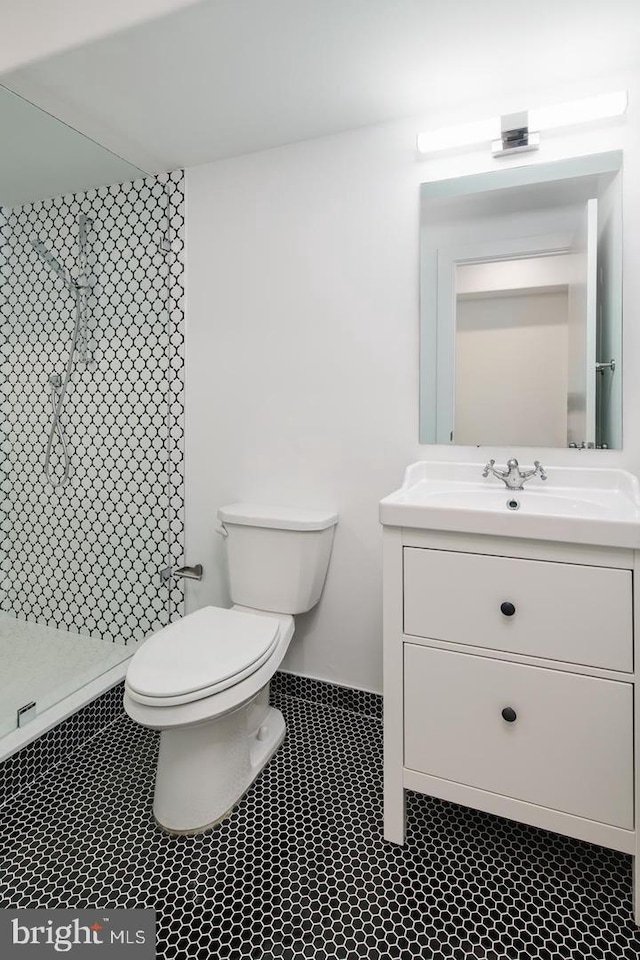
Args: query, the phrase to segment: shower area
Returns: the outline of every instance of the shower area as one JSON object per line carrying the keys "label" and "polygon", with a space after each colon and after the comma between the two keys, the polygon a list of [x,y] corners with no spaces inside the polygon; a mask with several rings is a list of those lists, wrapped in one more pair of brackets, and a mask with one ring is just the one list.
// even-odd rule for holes
{"label": "shower area", "polygon": [[169,574],[183,559],[183,338],[184,198],[182,173],[178,172],[82,190],[30,202],[0,204],[1,435],[0,440],[0,739],[18,745],[37,727],[45,729],[47,717],[63,716],[68,698],[107,688],[123,678],[127,660],[143,639],[182,614],[182,584]]}

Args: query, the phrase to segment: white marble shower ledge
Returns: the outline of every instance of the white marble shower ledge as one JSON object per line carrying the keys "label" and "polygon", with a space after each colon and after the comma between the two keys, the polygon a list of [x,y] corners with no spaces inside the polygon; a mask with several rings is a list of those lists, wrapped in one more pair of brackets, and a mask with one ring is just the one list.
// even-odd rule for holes
{"label": "white marble shower ledge", "polygon": [[[128,660],[135,648],[16,619],[6,614],[0,614],[0,760],[12,754],[124,678]],[[36,701],[36,717],[23,727],[16,730],[17,709],[30,701]]]}

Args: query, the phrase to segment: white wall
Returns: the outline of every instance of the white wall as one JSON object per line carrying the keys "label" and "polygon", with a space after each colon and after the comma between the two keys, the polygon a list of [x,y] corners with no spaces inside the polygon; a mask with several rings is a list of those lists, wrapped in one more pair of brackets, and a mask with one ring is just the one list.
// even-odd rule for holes
{"label": "white wall", "polygon": [[[419,182],[621,147],[625,149],[625,354],[626,358],[624,451],[599,452],[535,449],[543,464],[623,465],[640,470],[640,431],[635,411],[640,411],[640,323],[640,272],[640,183],[633,173],[640,166],[640,77],[612,78],[602,89],[630,88],[632,101],[625,122],[547,138],[539,153],[496,161],[482,150],[424,162],[416,158],[415,137],[417,130],[493,114],[502,104],[477,102],[472,116],[453,108],[449,115],[373,127],[190,169],[187,173],[187,560],[205,564],[205,580],[189,587],[189,607],[227,601],[221,543],[212,530],[218,505],[247,497],[276,503],[335,506],[341,514],[326,589],[318,608],[300,619],[285,668],[299,673],[374,690],[381,689],[381,533],[377,518],[378,500],[400,485],[405,466],[416,459],[470,460],[482,464],[492,455],[499,463],[514,454],[527,464],[534,458],[531,449],[419,446],[418,441],[418,290]],[[524,91],[522,104],[571,99],[561,87],[554,91]]]}

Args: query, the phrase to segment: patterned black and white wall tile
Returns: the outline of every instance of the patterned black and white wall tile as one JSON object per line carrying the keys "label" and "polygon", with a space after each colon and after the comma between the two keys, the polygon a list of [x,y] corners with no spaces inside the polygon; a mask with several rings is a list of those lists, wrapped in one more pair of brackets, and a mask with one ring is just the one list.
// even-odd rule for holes
{"label": "patterned black and white wall tile", "polygon": [[[184,439],[184,386],[185,308],[185,196],[183,171],[175,171],[159,178],[165,185],[168,209],[168,302],[167,307],[169,324],[168,401],[169,423],[168,521],[170,553],[170,564],[175,567],[184,563],[184,484],[185,480]],[[184,590],[182,581],[173,579],[170,581],[169,620],[179,619],[184,613]]]}
{"label": "patterned black and white wall tile", "polygon": [[[4,427],[1,462],[4,507],[1,611],[29,620],[121,643],[139,640],[182,611],[182,589],[160,585],[160,569],[181,561],[183,536],[184,196],[182,171],[3,210],[3,298],[0,302],[2,366],[0,394]],[[77,269],[80,214],[88,216],[87,258],[92,287],[87,302],[87,362],[75,362],[61,419],[70,452],[70,482],[53,488],[44,476],[45,451],[51,423],[52,377],[64,375],[75,323],[75,299],[51,264],[51,258],[73,273]],[[54,438],[52,472],[59,478],[63,467],[61,440]],[[35,244],[43,244],[50,261],[36,252]]]}

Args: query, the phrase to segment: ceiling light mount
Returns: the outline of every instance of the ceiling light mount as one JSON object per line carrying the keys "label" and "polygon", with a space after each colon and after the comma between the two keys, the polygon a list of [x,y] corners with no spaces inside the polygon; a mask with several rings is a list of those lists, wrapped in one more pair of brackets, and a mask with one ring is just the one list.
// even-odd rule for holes
{"label": "ceiling light mount", "polygon": [[516,153],[533,151],[539,148],[540,139],[538,132],[531,132],[529,128],[529,118],[528,111],[521,111],[517,113],[501,116],[501,138],[492,141],[492,156],[502,156]]}

